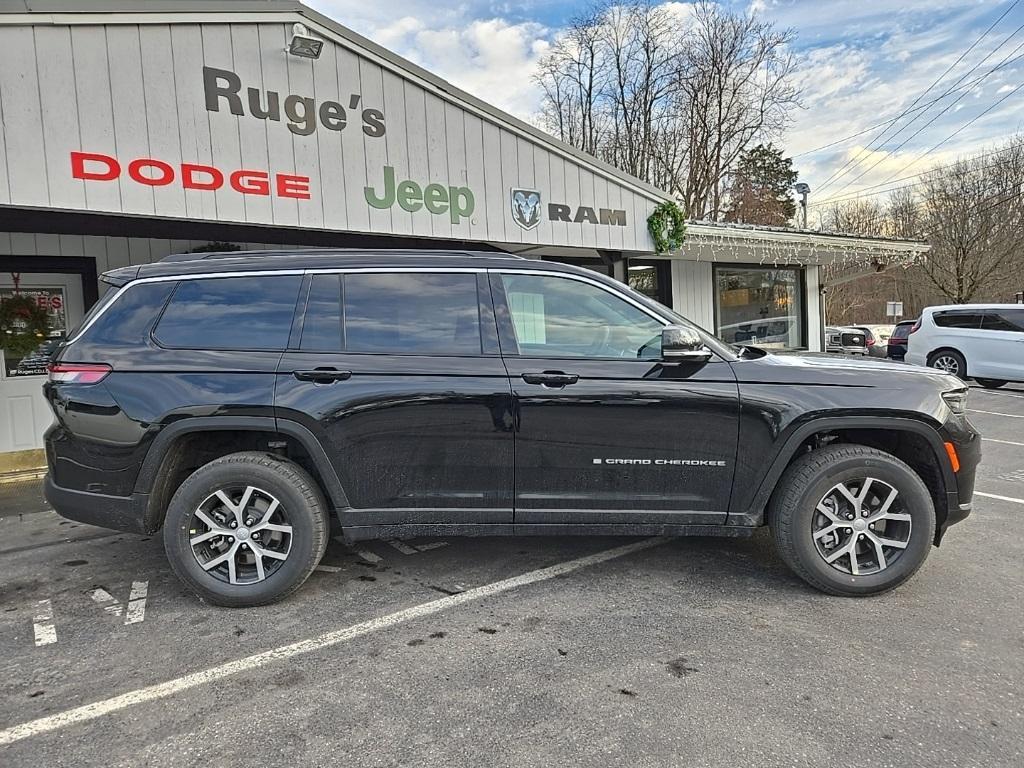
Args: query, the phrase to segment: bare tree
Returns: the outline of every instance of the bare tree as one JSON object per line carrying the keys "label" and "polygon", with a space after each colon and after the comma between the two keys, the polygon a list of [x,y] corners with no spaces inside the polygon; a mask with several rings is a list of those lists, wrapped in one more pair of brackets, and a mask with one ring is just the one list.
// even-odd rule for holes
{"label": "bare tree", "polygon": [[536,78],[544,93],[540,120],[545,128],[564,141],[677,195],[692,218],[720,218],[725,178],[741,153],[756,140],[768,140],[782,132],[799,97],[791,81],[795,63],[787,47],[794,35],[745,14],[728,12],[709,0],[698,0],[689,16],[681,17],[678,4],[656,3],[651,0],[604,1],[573,23],[542,60]]}
{"label": "bare tree", "polygon": [[885,301],[902,300],[906,317],[914,317],[927,305],[981,301],[1009,301],[1024,284],[1020,277],[1024,272],[1024,202],[1021,197],[1024,184],[1024,137],[1015,137],[996,150],[933,169],[918,184],[892,192],[886,204],[864,200],[833,204],[822,217],[825,229],[864,235],[925,240],[932,246],[924,261],[904,269],[894,266],[854,281],[837,284],[864,266],[826,266],[825,282],[833,286],[826,295],[826,312],[831,323],[883,322]]}
{"label": "bare tree", "polygon": [[681,98],[679,109],[687,128],[687,150],[684,166],[675,170],[672,191],[680,194],[689,215],[700,218],[718,219],[722,211],[723,182],[726,174],[744,150],[758,138],[778,136],[788,123],[791,110],[798,105],[798,91],[790,82],[796,63],[788,48],[795,36],[792,30],[779,31],[770,23],[758,21],[756,16],[730,12],[709,0],[700,0],[694,6],[694,20],[687,43],[684,69],[680,72]]}
{"label": "bare tree", "polygon": [[1020,274],[1024,256],[1024,204],[1020,195],[1024,181],[1024,142],[1017,139],[1001,149],[995,163],[989,158],[973,158],[934,170],[924,179],[922,187],[924,226],[932,247],[928,258],[920,267],[921,272],[947,302],[966,303],[997,292],[1004,281]]}

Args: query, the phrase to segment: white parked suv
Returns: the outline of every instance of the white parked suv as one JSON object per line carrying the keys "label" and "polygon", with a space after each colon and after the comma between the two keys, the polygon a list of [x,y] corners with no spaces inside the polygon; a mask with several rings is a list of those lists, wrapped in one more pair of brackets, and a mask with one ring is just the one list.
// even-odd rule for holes
{"label": "white parked suv", "polygon": [[996,389],[1009,381],[1024,382],[1024,305],[1002,304],[941,306],[926,308],[910,333],[906,358],[908,363],[941,369],[965,379],[971,377],[984,387]]}

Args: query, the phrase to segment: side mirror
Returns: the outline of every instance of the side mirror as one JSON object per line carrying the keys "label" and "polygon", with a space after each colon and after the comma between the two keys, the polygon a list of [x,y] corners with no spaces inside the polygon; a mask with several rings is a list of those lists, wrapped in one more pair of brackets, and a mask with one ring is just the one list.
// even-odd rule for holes
{"label": "side mirror", "polygon": [[672,325],[662,328],[662,360],[666,362],[706,362],[711,359],[712,353],[704,344],[702,338],[692,328],[685,326]]}

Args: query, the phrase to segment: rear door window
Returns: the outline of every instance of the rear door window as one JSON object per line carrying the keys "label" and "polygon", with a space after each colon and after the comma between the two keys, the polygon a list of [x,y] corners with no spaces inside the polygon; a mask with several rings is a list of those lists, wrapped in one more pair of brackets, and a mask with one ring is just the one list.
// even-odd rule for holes
{"label": "rear door window", "polygon": [[345,351],[352,352],[447,356],[468,356],[482,354],[480,313],[476,273],[351,273],[345,275],[343,281],[344,308],[343,329]]}
{"label": "rear door window", "polygon": [[152,335],[164,347],[191,349],[254,350],[283,351],[287,345],[302,276],[298,275],[267,275],[184,280],[179,282]]}

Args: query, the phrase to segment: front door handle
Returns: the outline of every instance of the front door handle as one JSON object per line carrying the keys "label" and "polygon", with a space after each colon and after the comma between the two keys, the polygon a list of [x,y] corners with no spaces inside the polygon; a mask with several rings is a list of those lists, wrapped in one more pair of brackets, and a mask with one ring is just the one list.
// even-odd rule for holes
{"label": "front door handle", "polygon": [[324,367],[311,370],[299,370],[293,371],[293,376],[298,380],[312,382],[319,384],[328,384],[349,379],[352,375],[352,371],[343,371],[333,368]]}
{"label": "front door handle", "polygon": [[526,383],[544,385],[542,386],[558,388],[577,383],[579,379],[579,375],[553,371],[546,371],[538,373],[523,373],[522,378]]}

